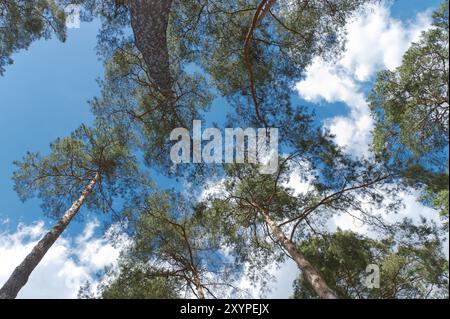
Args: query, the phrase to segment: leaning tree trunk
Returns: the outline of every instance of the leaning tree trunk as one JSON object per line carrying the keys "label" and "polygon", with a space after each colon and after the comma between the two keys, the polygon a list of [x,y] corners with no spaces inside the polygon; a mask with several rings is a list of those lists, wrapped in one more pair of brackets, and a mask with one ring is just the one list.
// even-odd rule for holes
{"label": "leaning tree trunk", "polygon": [[19,266],[17,266],[12,274],[0,290],[0,299],[14,299],[22,287],[27,283],[28,279],[32,272],[36,267],[50,248],[59,237],[77,213],[87,198],[92,192],[100,177],[99,172],[95,176],[83,191],[81,195],[65,213],[61,220],[37,243],[29,254],[25,258]]}
{"label": "leaning tree trunk", "polygon": [[131,15],[131,24],[134,34],[136,46],[141,53],[148,69],[148,75],[162,94],[173,102],[174,95],[173,90],[173,80],[170,71],[170,66],[167,39],[167,31],[172,0],[129,0],[129,4]]}
{"label": "leaning tree trunk", "polygon": [[270,217],[266,211],[262,210],[263,217],[273,235],[274,235],[277,241],[285,248],[301,270],[303,274],[311,286],[320,298],[325,299],[337,299],[336,295],[333,291],[327,284],[322,276],[319,272],[305,257],[297,248],[292,241],[288,239],[281,229]]}

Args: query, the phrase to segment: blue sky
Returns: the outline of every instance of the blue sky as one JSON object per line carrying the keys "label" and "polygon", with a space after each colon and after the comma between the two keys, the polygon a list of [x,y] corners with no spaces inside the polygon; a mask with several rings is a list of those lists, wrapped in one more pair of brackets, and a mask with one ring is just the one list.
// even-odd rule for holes
{"label": "blue sky", "polygon": [[15,228],[19,221],[26,223],[42,218],[37,201],[31,201],[24,204],[20,202],[12,189],[11,177],[14,168],[11,162],[22,158],[26,151],[34,151],[47,152],[49,143],[58,137],[65,136],[82,123],[90,123],[92,119],[87,101],[97,94],[100,90],[95,80],[102,75],[103,68],[95,53],[96,39],[98,24],[83,24],[80,29],[70,29],[68,33],[68,39],[64,44],[55,39],[46,41],[44,40],[33,43],[29,50],[20,52],[13,56],[14,64],[8,67],[4,77],[0,77],[0,142],[3,147],[0,156],[0,196],[2,203],[0,211],[0,219],[10,219],[9,227]]}
{"label": "blue sky", "polygon": [[[49,143],[58,137],[65,136],[82,123],[90,123],[92,119],[87,101],[99,93],[99,88],[95,80],[103,76],[103,67],[96,54],[97,33],[99,25],[95,21],[91,23],[83,23],[80,29],[69,29],[68,39],[64,44],[55,39],[34,42],[28,50],[19,52],[13,56],[14,64],[6,68],[5,76],[0,77],[0,143],[1,147],[0,158],[0,231],[14,231],[19,223],[30,224],[39,220],[45,221],[48,227],[51,221],[41,214],[38,201],[34,200],[24,203],[20,202],[12,187],[11,177],[14,168],[12,162],[21,158],[28,151],[47,152]],[[347,116],[352,109],[344,98],[326,98],[319,96],[309,87],[305,87],[304,96],[294,95],[295,100],[313,107],[320,118],[331,117],[337,115]],[[400,0],[393,3],[390,14],[391,18],[399,19],[405,23],[416,18],[417,13],[436,8],[442,1],[432,0]],[[221,118],[225,113],[227,106],[221,98],[214,102],[211,118]],[[75,221],[66,231],[66,236],[78,236],[86,227],[86,218],[83,222]],[[366,91],[374,75],[372,74],[368,81],[356,82],[362,91]],[[170,182],[162,179],[158,181],[165,186],[170,186]]]}
{"label": "blue sky", "polygon": [[[28,151],[48,152],[48,144],[56,138],[67,135],[81,123],[90,123],[92,119],[87,101],[99,93],[99,88],[95,80],[103,76],[103,67],[96,54],[95,48],[97,41],[96,37],[99,25],[95,21],[91,23],[83,23],[79,29],[69,29],[67,42],[62,43],[56,39],[44,40],[33,43],[28,50],[19,52],[13,56],[14,64],[8,67],[4,77],[0,77],[0,141],[2,148],[0,155],[0,198],[2,202],[0,210],[0,219],[10,219],[9,227],[15,228],[19,221],[27,223],[42,218],[38,202],[32,200],[24,204],[20,202],[12,188],[11,176],[14,168],[12,162],[19,159]],[[438,5],[440,1],[428,0],[402,0],[395,2],[392,8],[392,16],[404,20],[412,19],[417,13]],[[314,109],[319,117],[323,117],[338,114],[345,114],[346,110],[342,103],[329,103],[325,106]],[[222,99],[217,99],[212,108],[213,118],[225,115],[226,105]],[[79,232],[79,227],[69,227],[68,232]],[[295,94],[295,101],[302,102]]]}

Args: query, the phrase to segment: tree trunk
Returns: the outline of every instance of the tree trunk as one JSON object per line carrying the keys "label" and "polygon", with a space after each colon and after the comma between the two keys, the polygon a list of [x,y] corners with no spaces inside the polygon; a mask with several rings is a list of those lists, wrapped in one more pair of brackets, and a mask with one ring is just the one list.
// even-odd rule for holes
{"label": "tree trunk", "polygon": [[62,218],[34,247],[31,252],[25,258],[19,266],[17,266],[12,274],[0,290],[0,299],[14,299],[22,287],[27,283],[28,279],[32,272],[36,267],[53,244],[59,237],[79,210],[87,198],[92,192],[100,177],[98,172],[87,186],[86,186],[78,200],[73,203],[71,207],[67,210]]}
{"label": "tree trunk", "polygon": [[272,220],[266,211],[261,210],[264,218],[270,230],[280,244],[285,248],[301,270],[303,274],[309,283],[320,298],[325,299],[337,299],[337,296],[327,284],[320,273],[318,271],[305,257],[297,248],[292,241],[287,238],[280,227]]}
{"label": "tree trunk", "polygon": [[196,287],[199,299],[205,299],[205,295],[203,287],[197,273],[195,271],[194,274],[194,280]]}
{"label": "tree trunk", "polygon": [[173,95],[172,90],[173,82],[170,70],[169,56],[167,42],[167,31],[170,12],[172,4],[172,0],[130,0],[129,4],[131,15],[131,23],[134,34],[136,46],[142,54],[148,70],[148,74],[162,93],[167,97]]}

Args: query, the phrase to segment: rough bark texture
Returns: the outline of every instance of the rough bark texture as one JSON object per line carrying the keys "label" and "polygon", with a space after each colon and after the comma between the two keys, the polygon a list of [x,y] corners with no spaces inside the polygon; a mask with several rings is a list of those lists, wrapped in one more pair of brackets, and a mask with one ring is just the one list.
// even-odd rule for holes
{"label": "rough bark texture", "polygon": [[17,266],[12,274],[0,290],[0,299],[14,299],[22,287],[27,283],[28,279],[32,272],[36,267],[53,244],[59,237],[79,210],[87,198],[92,192],[92,191],[101,176],[97,173],[96,175],[86,187],[77,201],[74,202],[70,208],[66,211],[64,215],[54,227],[42,238],[25,258],[19,266]]}
{"label": "rough bark texture", "polygon": [[167,97],[172,95],[173,80],[170,71],[170,66],[167,42],[167,30],[170,12],[172,4],[172,0],[130,0],[129,5],[131,13],[131,23],[135,39],[135,43],[142,55],[147,66],[148,72],[151,79],[161,92]]}
{"label": "rough bark texture", "polygon": [[314,290],[320,298],[325,299],[337,299],[336,295],[333,291],[327,284],[321,275],[318,271],[305,257],[297,248],[292,241],[287,238],[280,227],[273,221],[271,219],[267,212],[263,211],[262,213],[265,220],[270,230],[275,237],[278,242],[285,248],[301,270],[303,274]]}
{"label": "rough bark texture", "polygon": [[197,290],[198,298],[201,299],[205,299],[205,295],[203,287],[201,283],[201,281],[197,273],[195,271],[194,273],[194,277],[195,285]]}

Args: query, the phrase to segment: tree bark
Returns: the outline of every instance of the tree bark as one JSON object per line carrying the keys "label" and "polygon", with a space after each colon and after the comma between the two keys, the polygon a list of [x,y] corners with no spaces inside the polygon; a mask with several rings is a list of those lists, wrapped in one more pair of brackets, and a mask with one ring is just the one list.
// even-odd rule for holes
{"label": "tree bark", "polygon": [[199,299],[205,299],[205,295],[204,290],[199,277],[197,273],[195,271],[194,273],[194,280],[196,287]]}
{"label": "tree bark", "polygon": [[170,12],[172,4],[172,0],[130,0],[129,4],[131,15],[131,23],[134,34],[136,46],[142,54],[148,70],[149,75],[161,92],[166,96],[173,95],[172,91],[173,81],[170,71],[170,66],[167,42],[167,31]]}
{"label": "tree bark", "polygon": [[319,272],[305,257],[297,248],[292,241],[288,239],[281,229],[270,217],[266,211],[262,210],[261,211],[265,221],[273,235],[280,244],[285,248],[301,270],[303,274],[309,283],[320,298],[325,299],[337,299],[336,295],[333,291],[327,284]]}
{"label": "tree bark", "polygon": [[12,274],[0,290],[0,299],[14,299],[22,287],[27,283],[28,279],[32,272],[36,267],[50,248],[59,237],[83,205],[86,199],[92,192],[100,177],[98,172],[83,191],[81,195],[65,213],[63,217],[59,221],[33,248],[31,252],[25,258],[19,266],[17,266]]}

